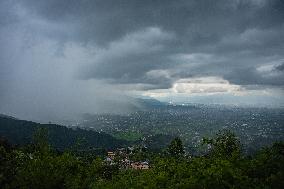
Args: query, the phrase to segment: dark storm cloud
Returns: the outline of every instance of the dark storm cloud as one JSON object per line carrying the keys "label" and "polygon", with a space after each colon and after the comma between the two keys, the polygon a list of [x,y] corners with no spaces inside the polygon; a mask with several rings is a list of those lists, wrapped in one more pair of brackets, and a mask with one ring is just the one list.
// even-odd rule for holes
{"label": "dark storm cloud", "polygon": [[283,1],[279,0],[219,0],[215,1],[201,0],[180,0],[174,1],[168,0],[147,0],[143,1],[135,0],[131,1],[121,0],[105,0],[103,1],[99,0],[95,1],[91,0],[78,1],[58,0],[43,1],[39,0],[27,0],[22,4],[28,9],[38,16],[51,21],[58,22],[63,24],[70,23],[74,24],[76,30],[80,33],[77,37],[83,40],[91,40],[104,43],[118,39],[126,34],[146,27],[153,26],[161,27],[168,31],[174,31],[182,37],[185,37],[189,40],[179,40],[186,42],[190,41],[198,43],[210,43],[218,41],[224,34],[233,33],[240,33],[249,28],[259,28],[263,29],[275,27],[279,27],[279,24],[283,23],[284,15],[283,10],[284,8]]}
{"label": "dark storm cloud", "polygon": [[[27,0],[20,1],[13,0],[0,1],[0,101],[8,106],[11,102],[16,103],[17,94],[22,94],[22,102],[29,105],[27,98],[43,96],[42,99],[33,98],[32,102],[35,106],[46,105],[46,98],[52,103],[56,97],[65,91],[70,96],[62,98],[66,105],[75,102],[74,107],[78,107],[82,102],[78,100],[79,92],[87,97],[83,103],[82,110],[89,106],[87,102],[95,96],[93,104],[97,105],[108,94],[118,95],[123,90],[133,90],[166,89],[170,88],[179,80],[188,78],[203,77],[223,78],[242,87],[268,88],[273,87],[283,88],[284,32],[284,1],[280,0],[142,0]],[[43,91],[52,91],[52,95],[45,95]],[[28,106],[23,105],[23,110]]]}
{"label": "dark storm cloud", "polygon": [[275,67],[275,69],[280,71],[284,71],[284,61],[283,63]]}
{"label": "dark storm cloud", "polygon": [[[167,69],[170,65],[167,65],[169,61],[167,57],[168,56],[166,48],[170,41],[174,40],[175,36],[173,34],[165,32],[157,28],[150,27],[127,35],[121,39],[110,43],[107,48],[100,50],[94,58],[93,62],[85,67],[81,73],[83,78],[88,79],[92,78],[101,79],[106,79],[113,83],[113,82],[122,84],[133,83],[137,83],[149,85],[155,85],[160,88],[167,88],[171,87],[170,82],[171,79],[158,70],[163,68]],[[156,70],[153,75],[153,70]]]}
{"label": "dark storm cloud", "polygon": [[264,73],[259,73],[259,72],[252,68],[248,69],[249,68],[243,69],[239,69],[226,75],[225,76],[224,78],[236,84],[243,85],[254,85],[265,86],[269,85],[276,86],[283,86],[284,76],[284,74],[283,73],[278,75],[274,74],[270,74],[274,72],[272,72],[263,74]]}
{"label": "dark storm cloud", "polygon": [[[136,83],[155,84],[158,88],[162,86],[168,86],[178,78],[201,74],[205,72],[211,75],[219,75],[225,77],[234,83],[241,84],[253,83],[262,84],[282,85],[283,83],[267,78],[246,72],[252,77],[249,82],[241,77],[234,79],[243,65],[236,65],[234,58],[247,51],[249,54],[244,62],[249,65],[250,71],[254,73],[260,62],[253,58],[261,56],[267,57],[279,55],[279,59],[283,58],[284,43],[284,2],[280,0],[233,0],[229,1],[225,0],[211,1],[206,0],[178,1],[154,1],[150,0],[140,1],[129,1],[121,0],[111,1],[107,0],[103,1],[71,1],[57,0],[43,1],[27,0],[20,4],[33,15],[49,22],[67,27],[50,36],[63,41],[73,41],[85,44],[91,44],[104,49],[101,56],[99,51],[93,63],[80,74],[82,78],[105,79],[113,83]],[[168,58],[179,53],[189,54],[196,53],[203,53],[216,56],[222,56],[226,58],[226,70],[213,60],[208,61],[209,66],[205,67],[202,63],[196,70],[203,70],[199,73],[189,69],[185,75],[183,69],[179,76],[179,61]],[[172,71],[178,77],[152,79],[147,77],[147,72],[160,69]],[[137,46],[135,52],[127,46],[131,43],[136,40]],[[111,45],[123,43],[119,49],[115,49]],[[151,29],[161,33],[151,36]],[[158,35],[171,35],[176,37],[164,37]],[[151,50],[156,46],[160,46],[159,50]],[[194,62],[199,60],[192,60],[186,64]],[[137,39],[140,34],[142,36],[141,40]],[[132,35],[134,39],[127,41]],[[257,81],[261,77],[263,82]],[[144,52],[148,49],[152,52]],[[267,63],[262,60],[262,64]],[[231,72],[233,76],[228,76]]]}

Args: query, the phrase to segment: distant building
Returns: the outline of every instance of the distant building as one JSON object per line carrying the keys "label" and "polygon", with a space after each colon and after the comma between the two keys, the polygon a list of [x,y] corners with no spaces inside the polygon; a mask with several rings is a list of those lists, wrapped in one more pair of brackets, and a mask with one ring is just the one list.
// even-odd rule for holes
{"label": "distant building", "polygon": [[148,162],[133,162],[132,164],[131,162],[131,167],[132,169],[141,170],[145,170],[149,169],[149,165]]}
{"label": "distant building", "polygon": [[[115,151],[108,151],[106,156],[105,161],[108,165],[113,165],[118,164],[120,169],[130,169],[141,170],[145,170],[149,169],[149,163],[146,161],[140,161],[134,162],[129,159],[129,155],[127,152],[127,151],[131,153],[131,150],[134,150],[134,148],[119,148]],[[117,161],[114,160],[116,159]]]}
{"label": "distant building", "polygon": [[107,157],[111,159],[112,161],[114,159],[116,154],[115,153],[115,152],[110,151],[108,152],[107,153]]}

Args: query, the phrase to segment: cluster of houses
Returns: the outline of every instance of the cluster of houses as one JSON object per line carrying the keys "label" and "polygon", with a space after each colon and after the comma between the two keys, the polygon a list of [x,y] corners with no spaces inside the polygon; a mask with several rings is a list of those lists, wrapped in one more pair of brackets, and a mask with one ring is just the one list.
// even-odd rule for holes
{"label": "cluster of houses", "polygon": [[[109,151],[107,152],[107,156],[105,160],[107,164],[112,165],[119,164],[119,167],[122,169],[130,169],[141,170],[145,170],[149,169],[149,163],[146,161],[134,161],[130,160],[129,155],[132,154],[132,149],[130,148],[124,149],[126,148],[121,148],[114,151]],[[130,151],[130,153],[127,152]]]}

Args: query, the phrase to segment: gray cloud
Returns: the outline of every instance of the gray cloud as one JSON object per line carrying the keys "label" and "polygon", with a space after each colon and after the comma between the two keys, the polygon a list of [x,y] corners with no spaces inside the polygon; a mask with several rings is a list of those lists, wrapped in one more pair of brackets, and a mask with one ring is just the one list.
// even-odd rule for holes
{"label": "gray cloud", "polygon": [[[152,71],[163,68],[169,68],[165,47],[176,37],[170,33],[165,32],[158,28],[151,27],[127,35],[121,39],[110,43],[107,48],[97,51],[93,61],[85,67],[81,74],[86,79],[92,78],[108,80],[113,83],[118,83],[131,84],[135,83],[146,84],[154,84],[158,87],[163,87],[167,83],[170,78],[165,77],[163,74],[153,75]],[[160,81],[164,80],[164,82]]]}
{"label": "gray cloud", "polygon": [[[250,65],[250,70],[259,63],[253,59],[260,56],[268,57],[278,55],[283,57],[284,21],[284,1],[274,0],[270,1],[262,0],[256,0],[208,1],[204,0],[200,1],[133,1],[129,2],[123,1],[52,1],[30,1],[22,2],[23,7],[41,19],[56,25],[63,25],[65,29],[60,30],[49,36],[65,41],[73,41],[95,45],[102,48],[88,72],[84,72],[86,78],[110,79],[111,82],[126,83],[144,83],[153,84],[146,74],[149,70],[162,69],[171,69],[178,63],[168,59],[168,56],[179,53],[208,53],[217,56],[224,56],[228,59],[226,63],[230,73],[238,73],[239,68],[234,58],[245,52],[250,53],[243,62]],[[163,35],[168,33],[175,34],[176,38],[164,45]],[[147,28],[156,28],[156,31],[160,31],[161,36],[147,36]],[[223,70],[219,68],[220,63],[212,64],[207,68],[219,70],[209,74],[222,74]],[[140,34],[142,39],[136,41],[136,47],[131,49],[131,35],[135,40],[135,34],[137,39]],[[246,84],[247,80],[236,82],[240,84]],[[156,82],[158,87],[169,85],[160,84]],[[150,49],[159,47],[163,46],[163,49]],[[200,69],[208,69],[202,65]],[[226,71],[223,75],[227,77],[228,73]],[[115,49],[116,44],[122,45]],[[190,76],[197,73],[189,73]],[[236,81],[232,78],[231,82]]]}
{"label": "gray cloud", "polygon": [[[280,0],[220,0],[216,1],[202,0],[173,0],[134,0],[130,1],[122,0],[85,0],[81,1],[57,0],[26,0],[22,1],[8,0],[0,2],[0,101],[2,105],[1,111],[8,111],[13,112],[17,105],[9,106],[21,93],[23,97],[18,99],[18,104],[31,104],[27,99],[37,97],[42,106],[47,102],[51,103],[59,96],[57,103],[66,98],[66,105],[76,101],[74,106],[91,111],[96,111],[92,107],[97,106],[96,110],[104,107],[103,103],[98,104],[106,99],[105,94],[109,94],[108,100],[110,103],[113,96],[124,95],[123,91],[139,90],[146,91],[152,89],[167,89],[172,87],[178,80],[196,77],[219,77],[245,88],[252,86],[260,89],[267,88],[283,88],[284,30],[284,2]],[[78,91],[89,100],[95,95],[94,105],[79,106],[87,102],[76,100],[81,96],[74,91]],[[44,91],[57,91],[57,95],[44,95]],[[62,93],[69,93],[74,95],[62,96]],[[96,88],[91,93],[89,88]]]}
{"label": "gray cloud", "polygon": [[284,63],[281,64],[275,67],[275,69],[280,71],[284,71]]}

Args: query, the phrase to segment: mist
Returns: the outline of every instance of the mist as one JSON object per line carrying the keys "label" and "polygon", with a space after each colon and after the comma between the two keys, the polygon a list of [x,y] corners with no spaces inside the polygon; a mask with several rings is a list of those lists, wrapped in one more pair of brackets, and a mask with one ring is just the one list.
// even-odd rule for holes
{"label": "mist", "polygon": [[5,51],[5,55],[10,58],[10,63],[0,66],[5,75],[5,80],[1,78],[1,85],[0,112],[18,117],[19,118],[44,122],[50,121],[71,120],[75,120],[85,113],[124,113],[130,111],[131,99],[119,88],[97,80],[82,80],[78,78],[78,71],[80,67],[92,60],[93,56],[91,50],[86,47],[73,44],[64,44],[64,48],[59,46],[63,45],[47,39],[41,38],[33,42],[32,46],[27,42],[25,37],[16,33],[13,37],[17,37],[16,44],[12,44],[12,40],[8,42]]}

